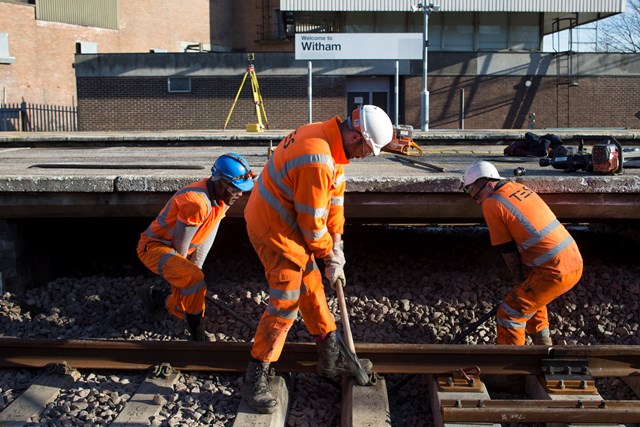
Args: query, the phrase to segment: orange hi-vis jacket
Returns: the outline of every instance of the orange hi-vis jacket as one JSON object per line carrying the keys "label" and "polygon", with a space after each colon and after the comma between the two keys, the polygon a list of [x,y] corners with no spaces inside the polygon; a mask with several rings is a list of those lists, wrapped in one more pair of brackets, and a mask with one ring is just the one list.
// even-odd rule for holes
{"label": "orange hi-vis jacket", "polygon": [[174,194],[164,207],[157,217],[141,235],[141,243],[158,242],[172,247],[176,226],[178,220],[189,226],[199,226],[190,244],[189,254],[193,253],[199,245],[203,243],[214,230],[225,215],[229,207],[221,201],[212,203],[208,195],[207,184],[209,178],[205,178],[183,188]]}
{"label": "orange hi-vis jacket", "polygon": [[[137,252],[140,259],[148,268],[171,284],[172,292],[165,302],[166,309],[176,317],[182,319],[184,314],[204,314],[205,306],[206,285],[203,273],[199,266],[190,260],[190,256],[210,238],[214,238],[221,221],[229,207],[221,201],[211,201],[207,188],[208,178],[186,186],[174,194],[164,207],[157,217],[141,235],[138,245]],[[187,259],[176,251],[173,245],[177,221],[198,228],[189,245]],[[209,246],[204,244],[204,250],[208,251]]]}
{"label": "orange hi-vis jacket", "polygon": [[524,345],[526,341],[526,334],[538,333],[549,329],[549,322],[547,304],[568,291],[579,282],[582,272],[582,258],[575,241],[542,199],[530,189],[519,183],[508,182],[498,185],[492,195],[482,203],[482,210],[489,229],[491,241],[494,246],[514,241],[518,250],[521,262],[531,268],[524,279],[510,290],[499,305],[496,315],[497,344],[516,345]]}
{"label": "orange hi-vis jacket", "polygon": [[513,240],[516,244],[523,264],[533,268],[540,268],[559,275],[568,273],[582,268],[582,259],[576,243],[566,229],[557,219],[555,215],[541,198],[534,192],[522,184],[513,182],[507,182],[497,188],[491,196],[482,203],[482,211],[488,226],[492,245],[496,246]]}
{"label": "orange hi-vis jacket", "polygon": [[325,121],[302,126],[281,141],[260,175],[247,203],[244,214],[249,230],[264,241],[274,250],[303,269],[312,253],[317,258],[325,258],[333,248],[332,234],[342,234],[344,230],[344,198],[345,184],[344,165],[349,163],[343,148],[339,126],[340,120],[337,116]]}

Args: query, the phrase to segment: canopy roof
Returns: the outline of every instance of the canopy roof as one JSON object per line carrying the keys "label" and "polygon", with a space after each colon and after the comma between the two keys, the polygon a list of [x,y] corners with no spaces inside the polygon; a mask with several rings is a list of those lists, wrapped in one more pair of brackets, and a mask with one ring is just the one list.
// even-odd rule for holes
{"label": "canopy roof", "polygon": [[[440,6],[440,12],[527,12],[542,13],[544,17],[544,33],[548,34],[556,30],[562,30],[569,26],[568,18],[576,18],[576,25],[580,25],[624,12],[626,7],[626,0],[479,0],[433,0],[432,3]],[[302,12],[325,11],[344,12],[412,12],[412,7],[422,3],[418,0],[281,0],[281,11]],[[560,25],[553,27],[552,22],[560,20]]]}

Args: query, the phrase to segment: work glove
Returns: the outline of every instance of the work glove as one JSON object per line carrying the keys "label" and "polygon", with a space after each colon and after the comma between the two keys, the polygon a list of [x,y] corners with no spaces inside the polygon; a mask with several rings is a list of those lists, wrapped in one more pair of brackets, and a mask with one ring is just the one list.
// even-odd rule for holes
{"label": "work glove", "polygon": [[326,278],[334,290],[336,287],[336,282],[340,280],[342,282],[342,286],[345,287],[346,285],[346,279],[344,271],[344,255],[341,259],[332,252],[328,256],[324,258],[325,269],[324,270],[324,274]]}
{"label": "work glove", "polygon": [[346,259],[344,253],[344,241],[342,240],[338,242],[334,242],[333,247],[333,253],[338,259],[341,264],[341,265],[343,269],[346,263]]}

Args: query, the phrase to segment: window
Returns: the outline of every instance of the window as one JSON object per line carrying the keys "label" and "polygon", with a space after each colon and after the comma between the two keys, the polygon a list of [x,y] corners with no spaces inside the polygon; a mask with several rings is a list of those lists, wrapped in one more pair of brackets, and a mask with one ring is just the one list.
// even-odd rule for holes
{"label": "window", "polygon": [[15,58],[10,56],[9,49],[8,37],[8,33],[0,32],[0,64],[10,64],[14,62]]}
{"label": "window", "polygon": [[459,14],[454,13],[450,14],[443,14],[443,49],[450,51],[474,51],[474,31],[473,14]]}
{"label": "window", "polygon": [[79,41],[80,42],[76,42],[76,54],[94,54],[98,53],[97,43],[93,42]]}
{"label": "window", "polygon": [[191,78],[179,77],[168,77],[168,92],[172,93],[179,92],[191,92]]}
{"label": "window", "polygon": [[510,17],[511,24],[510,27],[510,48],[518,50],[540,50],[540,31],[538,14],[532,13],[513,13]]}
{"label": "window", "polygon": [[480,13],[478,19],[479,23],[478,32],[478,40],[479,50],[504,50],[508,48],[507,13]]}
{"label": "window", "polygon": [[[325,32],[330,33],[337,32],[341,32],[339,22],[338,13],[334,12],[295,12],[295,21],[291,19],[291,22],[294,23],[295,27],[294,33],[316,33]],[[288,30],[288,35],[292,33]]]}

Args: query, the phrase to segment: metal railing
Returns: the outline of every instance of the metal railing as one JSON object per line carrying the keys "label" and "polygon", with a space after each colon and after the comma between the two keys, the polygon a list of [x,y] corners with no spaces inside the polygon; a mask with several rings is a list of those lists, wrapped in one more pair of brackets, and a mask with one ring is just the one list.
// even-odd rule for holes
{"label": "metal railing", "polygon": [[0,131],[46,132],[72,132],[77,131],[77,106],[63,106],[32,104],[24,102],[12,104],[4,104],[0,103]]}

